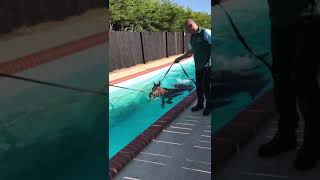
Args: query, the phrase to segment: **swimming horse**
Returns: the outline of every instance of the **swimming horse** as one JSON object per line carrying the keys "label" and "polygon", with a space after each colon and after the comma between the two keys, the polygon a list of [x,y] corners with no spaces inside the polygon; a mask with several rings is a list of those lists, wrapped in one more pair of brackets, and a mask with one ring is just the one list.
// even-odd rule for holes
{"label": "swimming horse", "polygon": [[180,84],[176,84],[175,83],[174,88],[168,89],[170,88],[162,88],[161,86],[161,82],[157,83],[159,84],[153,83],[154,84],[150,93],[149,92],[149,97],[150,99],[154,99],[158,97],[161,97],[162,103],[161,102],[161,107],[164,108],[164,106],[167,102],[167,104],[171,104],[173,98],[183,94],[184,91],[192,92],[193,86],[191,85]]}

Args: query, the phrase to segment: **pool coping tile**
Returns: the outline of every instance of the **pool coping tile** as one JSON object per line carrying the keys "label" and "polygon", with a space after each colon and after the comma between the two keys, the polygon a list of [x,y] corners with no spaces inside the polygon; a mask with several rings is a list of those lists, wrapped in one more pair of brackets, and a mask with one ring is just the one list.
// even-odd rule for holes
{"label": "pool coping tile", "polygon": [[58,59],[65,56],[76,53],[95,46],[103,43],[108,40],[108,32],[103,32],[95,34],[76,40],[69,42],[53,47],[46,49],[27,55],[1,63],[0,64],[0,72],[8,74],[15,74],[35,67]]}

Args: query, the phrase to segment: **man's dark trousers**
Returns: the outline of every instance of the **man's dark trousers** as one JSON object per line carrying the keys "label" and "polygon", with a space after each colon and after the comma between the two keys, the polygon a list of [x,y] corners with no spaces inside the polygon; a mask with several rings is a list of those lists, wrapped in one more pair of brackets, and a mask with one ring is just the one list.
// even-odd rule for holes
{"label": "man's dark trousers", "polygon": [[206,107],[209,108],[210,108],[209,97],[210,99],[210,74],[211,70],[210,67],[206,67],[200,70],[196,70],[196,89],[198,100],[198,104],[203,104],[204,102],[204,98],[206,98]]}
{"label": "man's dark trousers", "polygon": [[295,138],[295,132],[299,118],[296,107],[296,102],[298,105],[301,113],[305,121],[304,138],[304,145],[312,148],[318,145],[315,144],[320,131],[320,124],[319,107],[320,93],[317,79],[318,68],[320,60],[319,53],[320,33],[320,20],[317,21],[319,22],[310,24],[308,21],[300,21],[285,28],[272,27],[271,33],[272,39],[273,70],[274,84],[274,96],[277,109],[280,116],[278,127],[278,132],[282,137],[289,138]]}

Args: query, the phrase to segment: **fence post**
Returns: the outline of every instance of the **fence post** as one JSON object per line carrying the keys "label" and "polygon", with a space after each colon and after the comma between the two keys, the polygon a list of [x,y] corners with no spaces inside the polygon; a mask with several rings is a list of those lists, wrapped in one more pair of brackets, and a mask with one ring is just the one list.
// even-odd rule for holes
{"label": "fence post", "polygon": [[169,57],[168,50],[168,32],[165,32],[165,35],[166,39],[165,37],[166,43],[166,57],[168,58]]}
{"label": "fence post", "polygon": [[185,53],[185,49],[184,40],[184,31],[182,31],[182,53]]}
{"label": "fence post", "polygon": [[140,32],[140,38],[142,50],[142,53],[143,63],[146,64],[144,51],[144,47],[142,33],[144,32]]}
{"label": "fence post", "polygon": [[177,34],[179,33],[175,32],[174,31],[174,35],[175,47],[175,55],[179,54],[178,53],[178,39]]}

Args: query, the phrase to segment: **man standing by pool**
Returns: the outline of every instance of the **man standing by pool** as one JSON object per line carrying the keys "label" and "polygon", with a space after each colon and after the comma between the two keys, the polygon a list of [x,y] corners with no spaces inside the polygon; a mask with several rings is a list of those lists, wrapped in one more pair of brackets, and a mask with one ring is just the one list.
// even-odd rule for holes
{"label": "man standing by pool", "polygon": [[[191,19],[187,19],[184,24],[184,27],[187,32],[191,34],[189,45],[189,50],[184,54],[175,59],[174,63],[178,63],[179,61],[192,55],[194,56],[195,65],[196,73],[196,90],[198,99],[197,104],[190,110],[193,112],[203,109],[203,116],[209,116],[210,112],[211,105],[209,101],[210,85],[210,77],[211,67],[210,63],[211,53],[211,30],[203,28],[197,25],[195,21]],[[206,104],[204,109],[204,107],[204,101],[206,98]]]}
{"label": "man standing by pool", "polygon": [[303,0],[295,1],[285,0],[281,1],[277,0],[268,0],[269,4],[271,23],[271,35],[272,47],[274,87],[274,96],[277,109],[279,115],[277,132],[273,139],[259,148],[258,153],[260,157],[273,157],[290,150],[294,150],[297,146],[297,138],[296,131],[298,124],[299,116],[295,105],[298,104],[301,114],[305,122],[303,143],[297,153],[294,165],[297,170],[305,170],[312,169],[320,158],[319,130],[320,126],[319,103],[320,97],[320,93],[317,80],[317,68],[319,65],[319,57],[317,44],[320,40],[320,0]]}
{"label": "man standing by pool", "polygon": [[[268,0],[271,26],[272,73],[274,86],[273,90],[276,109],[279,116],[277,119],[278,123],[277,131],[272,139],[258,148],[258,157],[271,158],[297,148],[297,129],[300,118],[304,119],[303,142],[297,152],[294,162],[294,167],[298,170],[309,170],[315,167],[316,163],[320,160],[320,145],[318,137],[320,136],[320,115],[319,106],[320,98],[319,81],[318,83],[319,73],[318,67],[320,66],[318,46],[314,44],[320,43],[320,0]],[[214,0],[213,5],[219,4],[221,0]],[[299,115],[297,107],[299,107],[300,115]]]}

